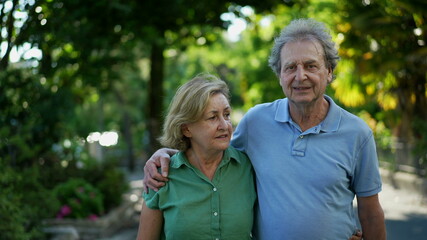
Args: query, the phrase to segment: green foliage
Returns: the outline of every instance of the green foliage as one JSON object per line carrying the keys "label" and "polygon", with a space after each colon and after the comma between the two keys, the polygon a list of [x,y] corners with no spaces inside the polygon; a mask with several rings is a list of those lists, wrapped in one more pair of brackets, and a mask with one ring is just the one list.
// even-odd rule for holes
{"label": "green foliage", "polygon": [[[335,24],[337,32],[340,36],[340,53],[342,57],[352,62],[353,67],[347,68],[349,77],[342,82],[352,82],[353,89],[340,91],[346,93],[351,92],[356,95],[366,95],[365,100],[357,103],[362,106],[366,102],[376,102],[380,107],[374,115],[388,118],[384,120],[386,127],[392,129],[396,138],[417,145],[419,140],[427,136],[427,131],[418,124],[411,124],[419,119],[427,119],[427,78],[425,71],[427,64],[427,34],[427,4],[422,1],[380,0],[378,1],[351,1],[338,3],[338,11],[342,13]],[[339,94],[338,98],[343,99],[346,104],[345,94]]]}
{"label": "green foliage", "polygon": [[[75,178],[84,180],[95,188],[103,195],[102,204],[105,213],[113,208],[119,206],[122,202],[122,195],[130,189],[124,172],[117,168],[117,162],[112,160],[106,160],[103,162],[99,162],[96,160],[89,157],[85,160],[82,155],[80,158],[68,161],[58,162],[59,161],[44,162],[42,175],[39,181],[44,185],[51,189],[55,188],[58,184],[62,184]],[[56,208],[57,212],[60,208]]]}
{"label": "green foliage", "polygon": [[59,184],[53,189],[54,194],[57,198],[61,204],[61,209],[56,216],[59,218],[75,218],[77,219],[93,217],[97,217],[104,214],[103,196],[101,192],[89,183],[83,179],[72,178],[64,183]]}
{"label": "green foliage", "polygon": [[23,212],[21,208],[23,203],[20,201],[22,197],[16,191],[11,185],[11,182],[14,178],[16,182],[16,174],[9,168],[2,166],[1,170],[0,181],[1,186],[0,189],[0,215],[3,220],[0,224],[0,230],[2,233],[2,238],[9,239],[30,239],[29,233],[27,233],[25,227],[27,219],[25,217],[25,212]]}
{"label": "green foliage", "polygon": [[0,174],[0,215],[2,219],[0,223],[0,228],[2,239],[7,240],[46,239],[41,229],[42,227],[41,219],[45,219],[51,217],[55,212],[59,205],[52,193],[38,182],[39,172],[37,168],[31,168],[17,171],[9,166],[5,165],[3,159],[0,159],[0,170],[2,174]]}
{"label": "green foliage", "polygon": [[105,210],[108,211],[122,203],[122,199],[123,194],[129,190],[129,186],[126,178],[123,172],[117,168],[117,164],[113,161],[107,161],[106,163],[100,164],[94,164],[88,167],[82,171],[82,178],[89,182],[101,192],[104,196],[103,203]]}
{"label": "green foliage", "polygon": [[427,169],[427,122],[424,120],[420,119],[416,119],[413,124],[414,129],[418,129],[418,134],[415,135],[416,141],[417,139],[416,144],[414,150],[415,160],[417,161],[418,167],[423,169]]}

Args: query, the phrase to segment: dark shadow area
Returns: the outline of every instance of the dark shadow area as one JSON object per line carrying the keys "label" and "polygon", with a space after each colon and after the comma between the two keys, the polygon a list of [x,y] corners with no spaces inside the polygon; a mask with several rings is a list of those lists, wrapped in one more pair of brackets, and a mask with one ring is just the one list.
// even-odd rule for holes
{"label": "dark shadow area", "polygon": [[427,216],[416,214],[408,214],[407,219],[401,220],[386,220],[387,234],[387,240],[417,240],[426,239],[427,233]]}

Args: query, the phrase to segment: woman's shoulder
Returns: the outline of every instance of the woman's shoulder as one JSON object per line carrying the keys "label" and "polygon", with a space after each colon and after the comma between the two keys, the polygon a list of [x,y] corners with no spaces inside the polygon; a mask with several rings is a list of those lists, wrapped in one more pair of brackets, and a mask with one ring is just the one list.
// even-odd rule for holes
{"label": "woman's shoulder", "polygon": [[237,161],[245,163],[249,162],[249,159],[247,155],[243,152],[237,149],[230,145],[227,149],[228,152],[230,157],[233,158],[235,158]]}

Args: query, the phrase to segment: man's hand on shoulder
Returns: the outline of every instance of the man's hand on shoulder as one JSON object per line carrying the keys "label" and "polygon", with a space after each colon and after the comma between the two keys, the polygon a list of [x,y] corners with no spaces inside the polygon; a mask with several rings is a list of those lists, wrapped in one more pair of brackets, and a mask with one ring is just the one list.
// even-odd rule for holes
{"label": "man's hand on shoulder", "polygon": [[[144,180],[143,178],[144,191],[148,193],[148,187],[156,191],[163,186],[164,186],[166,181],[168,181],[168,174],[170,158],[173,155],[178,151],[174,149],[163,148],[156,151],[150,158],[146,163],[144,167]],[[157,169],[160,167],[162,172],[160,174]]]}

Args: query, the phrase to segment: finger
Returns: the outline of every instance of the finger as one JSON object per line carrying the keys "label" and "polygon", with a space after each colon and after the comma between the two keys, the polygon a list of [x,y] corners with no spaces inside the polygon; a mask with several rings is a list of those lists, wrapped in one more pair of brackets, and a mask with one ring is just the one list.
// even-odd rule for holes
{"label": "finger", "polygon": [[[144,176],[148,176],[149,177],[144,177],[144,179],[154,178],[156,180],[162,182],[168,181],[167,174],[168,176],[167,172],[169,167],[169,157],[163,158],[164,157],[160,158],[160,161],[151,160],[151,159],[147,161],[144,167]],[[161,175],[158,171],[157,167],[161,167],[163,173],[164,169],[165,169],[166,174]],[[151,179],[146,182],[151,185]]]}
{"label": "finger", "polygon": [[349,240],[361,240],[362,238],[362,234],[361,230],[358,229],[356,230],[355,231]]}
{"label": "finger", "polygon": [[166,184],[163,182],[157,181],[152,178],[150,178],[146,183],[147,187],[152,189],[157,192],[159,189],[159,188],[164,186]]}
{"label": "finger", "polygon": [[161,165],[161,175],[166,178],[168,175],[169,165],[170,159],[168,158],[162,158],[160,159]]}
{"label": "finger", "polygon": [[148,188],[150,188],[157,192],[159,188],[164,186],[165,184],[164,182],[168,180],[167,178],[162,177],[159,173],[156,168],[154,169],[156,169],[153,176],[150,171],[146,170],[150,167],[146,167],[148,168],[144,170],[146,172],[143,179],[144,187],[145,190],[148,194]]}
{"label": "finger", "polygon": [[152,178],[153,178],[159,181],[167,181],[167,179],[165,178],[158,172],[157,167],[154,163],[155,162],[147,162],[147,163],[144,168],[144,179],[147,180],[147,183],[151,182],[148,180]]}
{"label": "finger", "polygon": [[143,191],[148,194],[149,190],[148,186],[145,184],[144,179],[143,182]]}

